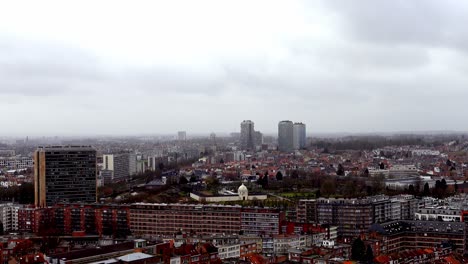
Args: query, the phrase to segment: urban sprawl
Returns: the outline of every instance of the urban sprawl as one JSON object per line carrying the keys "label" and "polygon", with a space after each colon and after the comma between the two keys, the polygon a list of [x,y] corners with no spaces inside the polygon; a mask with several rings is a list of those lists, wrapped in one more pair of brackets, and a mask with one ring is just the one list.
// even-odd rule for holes
{"label": "urban sprawl", "polygon": [[48,137],[18,139],[0,138],[0,263],[166,263],[171,264],[212,263],[468,263],[468,170],[468,139],[465,134],[455,134],[329,135],[306,134],[306,124],[289,121],[278,122],[278,133],[268,134],[255,130],[254,121],[243,120],[239,132],[228,134],[191,135],[184,131],[164,136],[74,138]]}

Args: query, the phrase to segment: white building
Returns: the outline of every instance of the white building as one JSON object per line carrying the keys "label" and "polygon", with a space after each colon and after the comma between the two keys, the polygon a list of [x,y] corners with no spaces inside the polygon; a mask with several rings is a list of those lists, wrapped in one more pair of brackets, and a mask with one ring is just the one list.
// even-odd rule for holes
{"label": "white building", "polygon": [[30,157],[15,156],[13,157],[0,157],[0,168],[15,169],[22,169],[33,168],[34,166],[34,162],[32,158]]}
{"label": "white building", "polygon": [[22,205],[10,203],[3,203],[5,204],[0,204],[0,221],[3,223],[3,227],[5,232],[18,230],[18,212]]}
{"label": "white building", "polygon": [[218,255],[221,260],[229,258],[239,258],[240,256],[240,244],[228,244],[224,245],[219,245],[217,246],[218,250]]}
{"label": "white building", "polygon": [[453,208],[445,207],[428,207],[420,209],[415,213],[415,220],[428,221],[434,221],[455,222],[461,222],[461,211],[462,210]]}
{"label": "white building", "polygon": [[287,255],[290,248],[302,248],[306,247],[307,241],[306,243],[307,240],[305,235],[278,235],[273,237],[273,245],[274,253],[276,254],[283,255]]}
{"label": "white building", "polygon": [[249,195],[247,187],[242,183],[238,190],[237,194],[234,192],[225,191],[225,195],[211,196],[206,196],[201,194],[195,193],[190,193],[190,197],[195,200],[205,202],[223,202],[230,201],[253,200],[264,200],[268,199],[266,194],[261,194]]}
{"label": "white building", "polygon": [[294,123],[293,130],[293,142],[294,148],[295,150],[304,149],[306,146],[306,125],[302,123]]}

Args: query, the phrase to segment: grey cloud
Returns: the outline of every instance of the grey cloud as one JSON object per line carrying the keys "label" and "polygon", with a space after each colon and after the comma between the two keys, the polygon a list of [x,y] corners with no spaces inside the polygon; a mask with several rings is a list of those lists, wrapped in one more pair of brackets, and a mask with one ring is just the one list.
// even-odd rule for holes
{"label": "grey cloud", "polygon": [[323,1],[332,11],[337,13],[341,20],[340,26],[342,27],[341,32],[355,38],[384,45],[409,44],[427,46],[456,48],[468,52],[468,37],[466,33],[466,26],[468,23],[468,3],[464,1],[448,0],[450,1],[424,0],[407,1],[403,0],[385,1],[366,0],[357,2],[353,1],[337,0]]}
{"label": "grey cloud", "polygon": [[37,41],[33,42],[10,37],[1,36],[0,39],[0,94],[19,94],[29,96],[44,96],[61,94],[70,91],[77,84],[82,84],[87,81],[99,81],[107,77],[98,67],[99,64],[97,58],[86,52],[69,46]]}
{"label": "grey cloud", "polygon": [[166,94],[196,94],[208,96],[215,96],[223,92],[224,88],[223,81],[223,77],[216,73],[216,69],[211,69],[211,72],[201,71],[197,69],[184,68],[167,66],[168,67],[156,67],[139,68],[128,68],[121,70],[116,79],[122,86],[130,86],[140,91],[155,95]]}

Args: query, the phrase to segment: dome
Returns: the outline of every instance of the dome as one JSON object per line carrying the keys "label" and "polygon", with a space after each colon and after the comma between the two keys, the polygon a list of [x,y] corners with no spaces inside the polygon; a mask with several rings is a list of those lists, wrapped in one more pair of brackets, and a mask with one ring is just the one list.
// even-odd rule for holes
{"label": "dome", "polygon": [[241,193],[249,191],[248,190],[246,186],[242,183],[242,184],[238,189],[238,193]]}

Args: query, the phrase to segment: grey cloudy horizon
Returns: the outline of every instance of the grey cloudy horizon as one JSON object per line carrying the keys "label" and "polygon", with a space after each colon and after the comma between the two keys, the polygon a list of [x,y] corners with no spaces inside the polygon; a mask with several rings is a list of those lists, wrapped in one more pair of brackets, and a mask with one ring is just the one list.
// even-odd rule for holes
{"label": "grey cloudy horizon", "polygon": [[359,1],[334,0],[312,1],[203,1],[40,1],[12,1],[0,4],[0,110],[3,114],[1,135],[103,135],[168,134],[181,130],[196,134],[212,131],[226,133],[238,131],[241,120],[254,120],[256,129],[268,133],[275,133],[280,119],[306,123],[308,133],[341,132],[448,131],[468,131],[468,112],[463,109],[468,96],[468,1],[403,0],[367,0]]}

